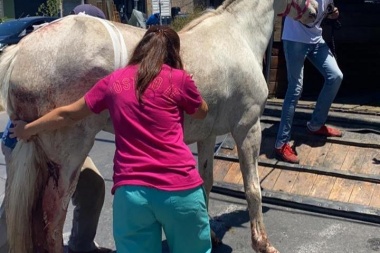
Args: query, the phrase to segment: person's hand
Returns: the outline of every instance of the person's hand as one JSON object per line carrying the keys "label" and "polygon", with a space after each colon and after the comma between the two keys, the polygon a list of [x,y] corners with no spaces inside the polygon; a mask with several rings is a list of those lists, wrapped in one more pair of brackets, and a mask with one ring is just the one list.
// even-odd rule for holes
{"label": "person's hand", "polygon": [[23,140],[27,141],[30,139],[32,135],[28,133],[28,132],[26,128],[27,122],[20,120],[14,120],[12,122],[14,126],[13,128],[9,128],[10,136],[12,138],[16,138],[19,140]]}
{"label": "person's hand", "polygon": [[338,19],[339,15],[339,11],[337,7],[334,7],[332,11],[327,17],[329,19]]}

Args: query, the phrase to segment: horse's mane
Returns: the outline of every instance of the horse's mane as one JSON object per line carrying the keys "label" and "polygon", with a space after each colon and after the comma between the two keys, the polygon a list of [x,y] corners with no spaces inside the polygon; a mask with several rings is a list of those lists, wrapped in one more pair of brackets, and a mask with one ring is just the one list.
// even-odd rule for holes
{"label": "horse's mane", "polygon": [[225,0],[223,3],[218,9],[220,9],[220,7],[224,7],[222,8],[225,9],[234,3],[239,2],[236,0]]}
{"label": "horse's mane", "polygon": [[180,33],[188,31],[192,29],[200,23],[206,19],[212,16],[215,16],[216,14],[216,10],[206,10],[202,15],[188,23],[185,27],[180,30]]}
{"label": "horse's mane", "polygon": [[216,9],[206,9],[201,16],[195,19],[190,22],[183,28],[182,28],[180,32],[184,32],[188,31],[192,29],[198,25],[202,22],[210,17],[212,17],[220,14],[230,6],[230,5],[235,4],[240,0],[225,0],[222,5],[221,5]]}

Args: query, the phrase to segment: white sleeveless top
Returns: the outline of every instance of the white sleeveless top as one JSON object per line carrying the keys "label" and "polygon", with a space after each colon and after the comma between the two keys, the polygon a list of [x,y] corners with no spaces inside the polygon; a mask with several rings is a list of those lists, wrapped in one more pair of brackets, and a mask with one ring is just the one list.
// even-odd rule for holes
{"label": "white sleeveless top", "polygon": [[311,23],[306,26],[299,22],[287,16],[285,19],[282,37],[283,40],[286,40],[310,44],[314,44],[323,41],[322,34],[322,29],[320,26],[323,19],[326,13],[327,6],[334,1],[332,0],[317,0],[318,4],[318,14],[315,22]]}

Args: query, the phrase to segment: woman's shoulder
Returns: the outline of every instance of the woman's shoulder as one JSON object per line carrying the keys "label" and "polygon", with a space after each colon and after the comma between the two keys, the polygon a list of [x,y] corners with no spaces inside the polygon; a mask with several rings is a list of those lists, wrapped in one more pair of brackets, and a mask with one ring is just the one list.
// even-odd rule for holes
{"label": "woman's shoulder", "polygon": [[134,75],[136,72],[138,67],[135,65],[128,65],[123,68],[118,69],[112,72],[111,74],[113,78],[118,78],[122,76],[124,77],[126,75]]}

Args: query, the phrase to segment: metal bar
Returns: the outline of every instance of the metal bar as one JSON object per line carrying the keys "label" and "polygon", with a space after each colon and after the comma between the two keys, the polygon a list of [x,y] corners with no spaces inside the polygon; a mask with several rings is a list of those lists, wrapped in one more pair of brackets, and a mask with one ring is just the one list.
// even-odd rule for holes
{"label": "metal bar", "polygon": [[[368,122],[342,122],[338,120],[330,120],[330,122],[340,123],[343,127],[346,126],[347,132],[360,133],[371,133],[380,134],[380,131],[377,129],[380,129],[380,123],[372,122],[374,121]],[[277,124],[281,123],[279,118],[275,116],[271,116],[263,115],[260,120],[261,123],[268,124]],[[305,128],[306,122],[308,120],[299,119],[295,118],[293,122],[293,126],[297,126]]]}
{"label": "metal bar", "polygon": [[[379,133],[378,129],[380,129],[380,121],[374,120],[376,119],[366,118],[364,114],[362,119],[358,119],[346,117],[344,118],[335,117],[331,115],[329,118],[329,122],[334,124],[338,124],[342,126],[346,126],[347,129],[360,130],[365,130]],[[260,122],[265,123],[265,122],[272,123],[280,123],[280,115],[267,114],[263,114],[260,119]],[[297,112],[296,116],[293,121],[299,124],[302,124],[303,128],[305,126],[307,121],[310,117],[310,115],[302,112]]]}
{"label": "metal bar", "polygon": [[[258,164],[262,166],[280,168],[286,170],[294,171],[305,172],[324,175],[338,177],[348,179],[361,181],[375,183],[380,183],[380,175],[364,174],[359,173],[355,173],[348,171],[339,170],[321,167],[308,166],[306,165],[292,164],[275,160],[266,160],[258,159]],[[217,159],[234,162],[239,162],[238,157],[236,156],[220,154],[219,153],[214,155],[214,158]]]}
{"label": "metal bar", "polygon": [[[306,211],[314,212],[346,218],[380,224],[380,210],[373,208],[355,204],[332,201],[298,195],[293,195],[280,192],[276,192],[264,189],[261,189],[262,197],[262,202],[264,203],[288,207]],[[242,186],[234,184],[215,182],[211,192],[243,199],[245,199],[245,194]]]}
{"label": "metal bar", "polygon": [[[332,143],[359,147],[368,148],[373,148],[380,149],[380,143],[376,142],[368,142],[368,140],[352,139],[342,137],[331,137],[324,139],[324,141]],[[317,140],[321,138],[321,137],[297,131],[293,131],[295,132],[291,134],[295,137],[297,137],[309,139],[313,139]],[[270,124],[278,123],[280,122],[274,120],[268,119],[261,119],[262,124],[263,123]],[[266,131],[266,136],[276,136],[277,133],[273,130],[274,131]],[[293,128],[297,127],[301,127],[305,128],[304,125],[293,123]],[[375,133],[379,133],[380,135],[380,131],[372,130],[367,130]],[[346,132],[350,132],[352,131],[348,131]],[[296,138],[294,139],[298,139],[300,138]],[[359,131],[354,131],[357,132]]]}
{"label": "metal bar", "polygon": [[[366,114],[362,112],[348,112],[341,111],[335,112],[330,109],[329,118],[330,121],[343,122],[349,123],[356,122],[363,124],[371,124],[380,125],[380,119],[377,117],[380,113],[369,114],[369,113]],[[263,116],[267,115],[274,116],[278,117],[281,113],[282,107],[278,106],[269,105],[267,104],[263,113]],[[301,108],[297,106],[297,113],[300,117],[303,114],[308,117],[309,117],[314,108],[312,107],[305,107]]]}
{"label": "metal bar", "polygon": [[[330,109],[331,112],[341,112],[355,115],[356,114],[370,115],[377,116],[380,114],[380,112],[372,111],[355,110],[349,109],[339,108],[335,108],[333,103]],[[282,107],[282,103],[273,101],[267,101],[266,105],[271,106],[278,107]],[[313,110],[314,108],[314,106],[302,104],[297,104],[297,108],[302,109],[308,109]]]}

